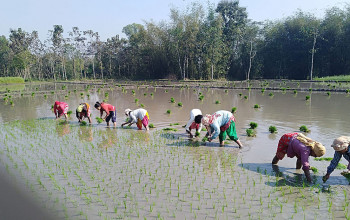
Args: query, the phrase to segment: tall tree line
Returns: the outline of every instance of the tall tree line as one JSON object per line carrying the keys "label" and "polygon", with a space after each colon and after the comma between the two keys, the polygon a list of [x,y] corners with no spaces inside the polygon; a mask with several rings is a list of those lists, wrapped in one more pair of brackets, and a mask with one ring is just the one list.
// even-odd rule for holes
{"label": "tall tree line", "polygon": [[92,30],[80,30],[77,26],[67,31],[60,25],[54,25],[45,42],[39,39],[37,31],[29,33],[21,29],[11,29],[9,37],[0,36],[0,76],[20,76],[28,80],[61,80],[84,79],[157,79],[161,78],[180,79],[245,79],[270,78],[299,79],[311,79],[315,77],[350,74],[350,5],[342,9],[336,7],[328,9],[323,18],[317,18],[312,14],[299,11],[293,15],[282,20],[261,22],[256,22],[249,19],[246,8],[240,6],[238,0],[223,0],[216,5],[208,4],[193,3],[185,10],[171,9],[169,21],[160,23],[148,22],[141,24],[130,24],[124,27],[122,31],[127,38],[120,38],[117,34],[103,42],[100,38],[99,33]]}

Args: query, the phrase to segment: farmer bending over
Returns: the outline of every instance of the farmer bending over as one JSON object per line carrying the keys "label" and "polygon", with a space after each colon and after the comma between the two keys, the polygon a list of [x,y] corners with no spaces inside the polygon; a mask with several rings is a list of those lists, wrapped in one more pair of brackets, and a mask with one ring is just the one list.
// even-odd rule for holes
{"label": "farmer bending over", "polygon": [[325,182],[329,179],[330,175],[334,170],[337,166],[339,162],[342,157],[343,156],[349,163],[347,167],[347,173],[349,173],[350,171],[350,151],[349,147],[350,143],[350,137],[348,136],[342,136],[337,138],[336,138],[331,146],[335,151],[334,156],[327,169],[327,174],[323,177],[323,181]]}
{"label": "farmer bending over", "polygon": [[90,115],[91,117],[90,107],[88,103],[82,103],[77,107],[76,112],[76,117],[78,118],[79,122],[79,123],[85,119],[83,118],[88,118],[90,124],[92,123],[91,119]]}
{"label": "farmer bending over", "polygon": [[286,153],[289,158],[297,157],[296,169],[300,169],[302,167],[308,182],[312,182],[310,174],[310,165],[308,159],[310,155],[314,157],[320,157],[324,155],[326,151],[325,147],[320,143],[313,140],[307,137],[300,133],[287,133],[282,136],[279,141],[277,151],[275,156],[273,159],[272,164],[277,165],[278,161],[283,159]]}
{"label": "farmer bending over", "polygon": [[[100,111],[100,117],[104,120],[106,121],[108,127],[110,119],[112,119],[113,124],[114,122],[114,127],[116,127],[116,111],[114,106],[110,104],[105,103],[101,102],[103,103],[96,102],[94,106],[96,109]],[[106,112],[106,116],[103,118],[102,118],[103,114],[103,112]]]}
{"label": "farmer bending over", "polygon": [[60,118],[63,114],[64,115],[66,120],[68,119],[67,115],[68,109],[68,104],[64,102],[55,101],[53,111],[54,109],[54,113],[56,117],[56,119]]}
{"label": "farmer bending over", "polygon": [[235,123],[235,119],[232,113],[228,111],[222,110],[220,110],[211,115],[208,114],[202,118],[202,124],[207,128],[208,132],[206,136],[208,137],[208,141],[210,142],[218,136],[220,141],[220,146],[224,146],[224,140],[226,139],[226,135],[228,135],[230,139],[235,141],[239,146],[239,148],[242,148],[242,144],[239,139],[236,132]]}
{"label": "farmer bending over", "polygon": [[193,136],[191,132],[192,129],[196,129],[196,133],[198,132],[200,133],[202,129],[202,125],[201,120],[203,116],[202,117],[202,113],[200,109],[192,109],[190,113],[190,119],[187,124],[185,128],[187,133],[189,134],[190,138],[193,138]]}
{"label": "farmer bending over", "polygon": [[149,116],[147,110],[140,108],[139,109],[133,110],[129,109],[125,109],[125,115],[129,117],[129,120],[121,125],[122,127],[127,124],[130,124],[127,126],[131,126],[134,123],[136,123],[139,130],[143,129],[142,128],[142,124],[145,128],[147,132],[149,129],[149,125],[148,127],[149,121]]}

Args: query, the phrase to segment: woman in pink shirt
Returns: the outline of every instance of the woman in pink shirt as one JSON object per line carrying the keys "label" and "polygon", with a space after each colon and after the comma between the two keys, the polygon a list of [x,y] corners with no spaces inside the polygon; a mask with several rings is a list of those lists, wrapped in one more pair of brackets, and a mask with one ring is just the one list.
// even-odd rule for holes
{"label": "woman in pink shirt", "polygon": [[[109,126],[109,122],[111,118],[113,123],[114,123],[114,127],[116,127],[116,110],[114,106],[106,103],[101,102],[103,103],[96,102],[94,106],[96,109],[100,111],[100,117],[104,120],[107,122],[107,126]],[[103,112],[106,112],[106,116],[103,118],[102,118],[103,114]]]}
{"label": "woman in pink shirt", "polygon": [[67,120],[68,104],[64,102],[55,101],[54,106],[54,113],[56,117],[56,119],[60,118],[63,114],[64,115],[66,120]]}

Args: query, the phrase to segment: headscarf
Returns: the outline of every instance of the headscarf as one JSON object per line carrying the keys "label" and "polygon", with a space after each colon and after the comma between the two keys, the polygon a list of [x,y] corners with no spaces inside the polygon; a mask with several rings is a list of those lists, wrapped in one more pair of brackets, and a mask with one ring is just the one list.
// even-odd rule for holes
{"label": "headscarf", "polygon": [[324,155],[326,151],[325,147],[320,143],[311,139],[312,138],[307,137],[301,133],[298,133],[297,137],[296,138],[302,143],[306,146],[310,147],[313,152],[314,150],[314,154],[315,152],[316,157],[320,157]]}
{"label": "headscarf", "polygon": [[211,123],[212,125],[213,119],[212,115],[208,114],[206,114],[202,119],[201,121],[204,126],[209,126]]}
{"label": "headscarf", "polygon": [[330,146],[333,147],[335,151],[341,151],[345,149],[349,146],[350,142],[350,137],[346,136],[341,136],[335,139],[334,140],[332,145]]}
{"label": "headscarf", "polygon": [[128,115],[129,115],[129,114],[132,110],[128,108],[129,109],[125,109],[125,114]]}
{"label": "headscarf", "polygon": [[83,110],[84,106],[85,105],[81,104],[77,107],[76,112],[81,113]]}

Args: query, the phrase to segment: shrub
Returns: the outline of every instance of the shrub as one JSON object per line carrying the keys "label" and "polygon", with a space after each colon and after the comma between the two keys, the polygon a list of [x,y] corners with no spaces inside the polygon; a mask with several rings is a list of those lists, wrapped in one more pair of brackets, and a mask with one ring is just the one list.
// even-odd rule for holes
{"label": "shrub", "polygon": [[307,125],[304,125],[300,126],[299,130],[306,133],[310,132],[310,130],[305,126]]}
{"label": "shrub", "polygon": [[258,127],[258,124],[255,122],[250,122],[250,124],[249,124],[251,129],[254,129]]}
{"label": "shrub", "polygon": [[277,128],[274,126],[269,126],[269,132],[272,133],[277,133]]}

